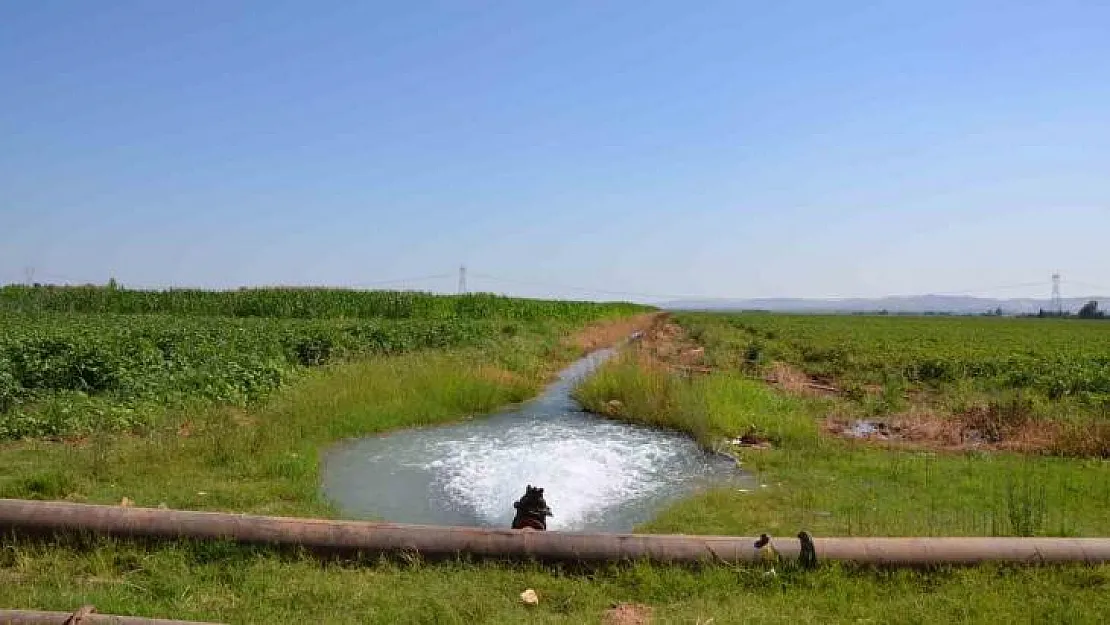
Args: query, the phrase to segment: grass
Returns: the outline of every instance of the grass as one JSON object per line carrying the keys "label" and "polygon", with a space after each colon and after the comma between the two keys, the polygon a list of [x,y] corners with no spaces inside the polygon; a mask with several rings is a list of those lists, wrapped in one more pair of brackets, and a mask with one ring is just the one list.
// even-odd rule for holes
{"label": "grass", "polygon": [[810,417],[812,407],[803,402],[765,390],[761,386],[735,375],[700,376],[690,379],[675,376],[665,366],[634,353],[627,353],[602,368],[574,389],[574,397],[589,410],[616,418],[687,432],[708,448],[716,446],[721,439],[753,434],[779,444],[787,441],[807,445],[816,444],[818,437],[816,426]]}
{"label": "grass", "polygon": [[[102,612],[242,623],[299,622],[453,623],[596,623],[613,602],[634,602],[651,606],[657,623],[998,622],[1100,623],[1110,614],[1110,567],[986,567],[909,571],[824,566],[814,571],[784,570],[772,578],[758,568],[713,566],[700,569],[632,564],[579,572],[535,565],[459,562],[428,564],[413,558],[370,562],[323,562],[311,557],[219,543],[175,542],[156,546],[77,536],[50,542],[0,542],[0,606],[64,610],[92,602]],[[671,506],[640,530],[659,532],[791,535],[803,527],[817,535],[1100,535],[1110,530],[1110,465],[1103,461],[981,453],[921,453],[834,440],[821,434],[816,418],[837,406],[830,400],[787,397],[739,373],[721,373],[685,380],[628,356],[605,367],[577,391],[584,401],[617,417],[690,431],[707,444],[748,433],[770,441],[772,449],[736,449],[743,463],[767,488],[709,491]],[[298,515],[335,515],[318,493],[318,453],[329,442],[344,437],[461,419],[531,395],[557,366],[575,354],[553,333],[516,335],[482,347],[381,357],[313,371],[256,408],[167,413],[160,427],[142,435],[97,434],[70,444],[35,441],[0,444],[0,495],[117,503],[125,495],[140,505]],[[536,608],[523,607],[517,595],[526,588],[535,588],[542,598]]]}
{"label": "grass", "polygon": [[[530,565],[511,566],[459,562],[433,565],[385,561],[371,564],[329,563],[225,546],[177,544],[153,551],[122,543],[100,542],[82,549],[36,546],[3,550],[4,567],[0,569],[0,605],[69,610],[82,603],[93,603],[101,612],[212,620],[233,623],[309,622],[330,623],[599,623],[606,608],[619,601],[652,605],[656,623],[861,623],[1013,622],[1098,623],[1110,609],[1110,569],[1069,567],[1034,569],[999,567],[941,570],[925,575],[911,571],[857,570],[828,566],[812,572],[786,571],[772,579],[759,570],[716,567],[699,570],[641,565],[615,566],[584,574]],[[540,593],[540,604],[532,609],[521,604],[518,594],[528,587]]]}

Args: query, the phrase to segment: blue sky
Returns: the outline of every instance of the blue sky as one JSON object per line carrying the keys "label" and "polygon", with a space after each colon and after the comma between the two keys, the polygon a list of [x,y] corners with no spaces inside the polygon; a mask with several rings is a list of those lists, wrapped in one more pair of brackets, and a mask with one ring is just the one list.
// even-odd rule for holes
{"label": "blue sky", "polygon": [[[459,264],[468,265],[472,289],[555,296],[586,295],[553,285],[668,296],[848,296],[965,291],[1004,296],[1047,295],[1052,271],[1065,275],[1065,295],[1110,282],[1110,9],[1105,2],[442,2],[102,2],[10,0],[0,7],[0,282],[23,281],[30,267],[40,281],[118,281],[131,286],[282,284],[364,285],[383,280],[444,274],[405,286],[451,291]],[[1043,287],[995,289],[1042,280]]]}

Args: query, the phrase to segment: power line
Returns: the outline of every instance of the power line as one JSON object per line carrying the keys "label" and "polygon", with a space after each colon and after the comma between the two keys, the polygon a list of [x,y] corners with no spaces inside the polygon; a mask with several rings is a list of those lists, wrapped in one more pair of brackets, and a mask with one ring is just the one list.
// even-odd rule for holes
{"label": "power line", "polygon": [[[501,283],[560,290],[595,295],[639,298],[651,300],[728,299],[724,297],[680,295],[594,288],[543,281],[507,278],[485,273],[476,273],[471,272],[470,276]],[[417,276],[370,281],[349,285],[349,288],[363,288],[404,284],[437,280],[445,280],[454,276],[450,272]],[[1044,281],[997,285],[991,287],[929,293],[929,295],[950,296],[980,294],[1024,288],[1043,287]],[[1062,298],[1059,293],[1061,284],[1077,285],[1110,293],[1110,288],[1074,280],[1064,280],[1057,274],[1053,274],[1053,308],[1062,307]],[[33,267],[25,267],[25,278],[29,284],[37,276],[72,283],[78,282],[67,277],[39,272]],[[467,276],[467,267],[460,266],[458,272],[458,293],[468,293]],[[861,299],[853,297],[843,297],[835,299]],[[732,299],[762,299],[737,297]],[[885,297],[900,297],[895,294]],[[780,297],[775,299],[796,299]]]}
{"label": "power line", "polygon": [[71,277],[53,273],[40,271],[35,267],[29,266],[24,269],[26,282],[30,284],[36,281],[63,284],[89,284],[93,283],[92,281],[75,279]]}
{"label": "power line", "polygon": [[930,294],[937,295],[955,295],[978,294],[988,293],[996,291],[1019,289],[1019,288],[1044,287],[1044,281],[1038,281],[1036,282],[1020,283],[1016,284],[1002,285],[984,288],[969,289],[958,291],[936,292]]}
{"label": "power line", "polygon": [[1066,283],[1070,285],[1074,285],[1078,286],[1097,290],[1105,292],[1110,293],[1110,287],[1102,286],[1075,280],[1067,280]]}
{"label": "power line", "polygon": [[930,291],[896,294],[890,294],[879,296],[852,296],[830,297],[793,297],[781,296],[757,298],[737,298],[740,299],[826,299],[835,300],[858,299],[890,299],[930,296],[984,295],[998,291],[1037,287],[1043,288],[1045,284],[1043,280],[1035,282],[1020,283],[951,291]]}
{"label": "power line", "polygon": [[444,273],[446,274],[437,274],[404,278],[393,279],[363,282],[351,285],[350,286],[354,288],[359,288],[373,286],[380,286],[396,284],[400,284],[450,278],[452,274]]}
{"label": "power line", "polygon": [[1061,278],[1060,273],[1054,273],[1052,276],[1051,308],[1058,314],[1063,314],[1063,303],[1060,286]]}
{"label": "power line", "polygon": [[504,278],[487,274],[471,273],[475,277],[497,282],[563,290],[601,295],[612,295],[626,297],[634,297],[652,299],[690,299],[686,296],[661,294],[587,288],[555,283]]}
{"label": "power line", "polygon": [[[588,288],[556,283],[540,281],[511,279],[487,274],[472,273],[473,276],[498,282],[545,288],[552,288],[585,293],[654,299],[674,300],[691,299],[722,299],[718,297],[664,294]],[[962,290],[928,293],[929,295],[946,296],[977,294],[985,294],[991,292],[1044,286],[1044,281],[1016,283]],[[844,297],[832,299],[869,299],[860,297]],[[800,298],[776,297],[770,299],[806,299]],[[765,298],[734,298],[738,299],[767,299]],[[884,297],[900,297],[895,294]]]}

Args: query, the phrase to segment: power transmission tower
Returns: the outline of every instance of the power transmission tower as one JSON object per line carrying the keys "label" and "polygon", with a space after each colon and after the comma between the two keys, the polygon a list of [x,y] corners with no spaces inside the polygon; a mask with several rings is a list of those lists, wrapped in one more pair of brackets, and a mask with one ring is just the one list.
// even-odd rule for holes
{"label": "power transmission tower", "polygon": [[24,267],[25,281],[27,286],[31,286],[34,280],[35,268],[31,266]]}
{"label": "power transmission tower", "polygon": [[1063,304],[1060,286],[1061,281],[1061,277],[1059,273],[1052,274],[1052,288],[1051,307],[1054,312],[1059,315],[1062,315],[1063,311]]}
{"label": "power transmission tower", "polygon": [[466,274],[466,266],[460,266],[459,273],[458,287],[458,291],[459,295],[467,293]]}

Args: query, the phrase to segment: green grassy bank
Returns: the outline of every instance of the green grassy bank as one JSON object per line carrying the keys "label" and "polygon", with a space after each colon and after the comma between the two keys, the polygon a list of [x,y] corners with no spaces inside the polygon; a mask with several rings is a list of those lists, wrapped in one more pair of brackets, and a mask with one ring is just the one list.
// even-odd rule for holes
{"label": "green grassy bank", "polygon": [[[102,612],[242,623],[298,622],[365,623],[600,623],[612,603],[631,602],[649,606],[655,623],[858,623],[1015,622],[1100,623],[1110,614],[1110,567],[984,567],[923,572],[870,570],[825,566],[813,571],[714,566],[699,570],[641,565],[615,566],[587,573],[539,566],[462,562],[430,564],[414,560],[344,563],[223,544],[181,542],[157,546],[74,536],[60,542],[3,541],[0,551],[0,607],[70,610],[90,602]],[[1110,470],[1104,461],[999,454],[903,451],[832,439],[821,434],[817,421],[835,400],[787,397],[739,373],[717,373],[687,381],[629,358],[609,365],[578,390],[585,402],[617,417],[687,430],[708,443],[749,433],[769,441],[771,449],[738,448],[742,462],[767,488],[712,491],[681,502],[664,511],[642,531],[789,535],[804,528],[818,535],[970,534],[975,535],[1106,535]],[[0,495],[117,503],[125,496],[142,505],[300,515],[334,515],[318,494],[318,454],[325,444],[343,437],[460,419],[531,395],[559,365],[576,355],[563,339],[574,323],[487,339],[479,345],[365,358],[306,371],[263,401],[249,405],[167,410],[152,427],[130,433],[101,432],[64,442],[37,439],[0,444]],[[518,593],[533,587],[542,597],[537,607],[522,606]]]}
{"label": "green grassy bank", "polygon": [[[468,624],[479,623],[602,623],[605,611],[615,602],[633,602],[651,607],[655,623],[695,624],[772,623],[1099,623],[1110,608],[1108,568],[1066,567],[1039,569],[985,567],[936,571],[925,575],[909,571],[856,571],[830,566],[810,572],[783,572],[769,578],[760,570],[719,567],[697,570],[639,565],[608,568],[585,576],[527,565],[386,563],[353,565],[322,564],[314,560],[212,546],[177,545],[155,550],[101,543],[85,550],[53,547],[4,549],[0,558],[0,606],[70,609],[89,601],[105,612],[249,623],[297,622],[330,623]],[[536,607],[523,606],[517,595],[528,587],[541,595]]]}

